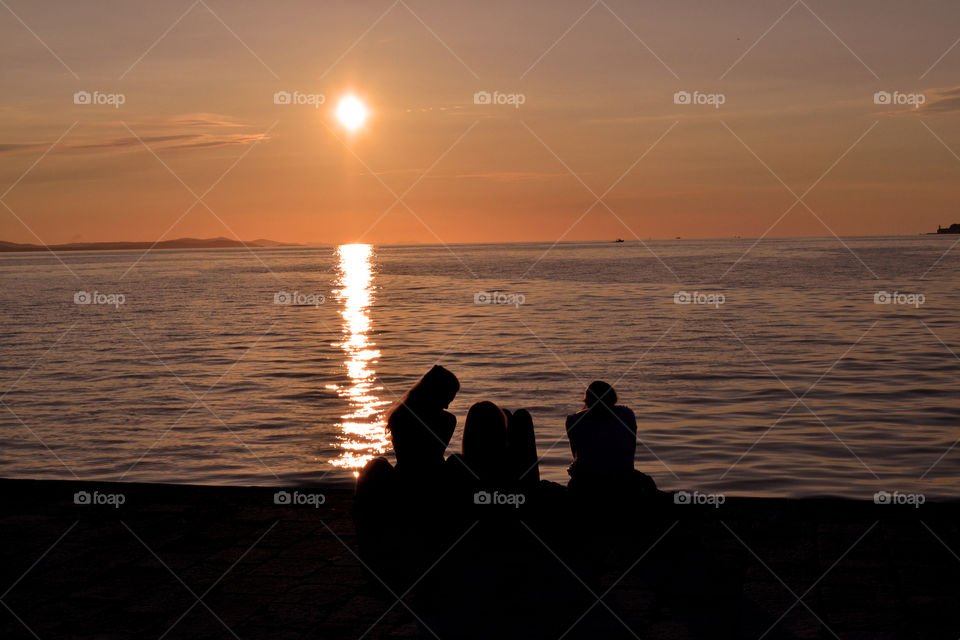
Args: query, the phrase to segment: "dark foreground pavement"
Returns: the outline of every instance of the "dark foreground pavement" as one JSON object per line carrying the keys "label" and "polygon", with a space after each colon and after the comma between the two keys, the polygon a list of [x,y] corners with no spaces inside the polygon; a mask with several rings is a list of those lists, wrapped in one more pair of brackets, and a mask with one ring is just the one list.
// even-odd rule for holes
{"label": "dark foreground pavement", "polygon": [[[289,489],[290,504],[275,504],[276,489],[2,480],[3,510],[0,519],[0,638],[272,638],[564,637],[569,638],[960,638],[960,504],[926,504],[918,508],[836,500],[729,499],[721,508],[677,505],[645,533],[598,530],[595,548],[573,560],[541,526],[515,522],[514,557],[484,559],[483,523],[474,523],[453,546],[437,550],[437,559],[409,591],[384,586],[360,562],[351,514],[352,492],[341,486]],[[473,574],[488,571],[480,583],[498,594],[478,594]]]}

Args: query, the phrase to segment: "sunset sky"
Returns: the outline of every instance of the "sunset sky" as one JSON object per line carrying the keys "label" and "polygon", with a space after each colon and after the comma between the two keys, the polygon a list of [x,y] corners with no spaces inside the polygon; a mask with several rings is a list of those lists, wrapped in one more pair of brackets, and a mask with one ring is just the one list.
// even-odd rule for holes
{"label": "sunset sky", "polygon": [[[49,243],[219,236],[299,242],[465,242],[631,238],[892,234],[917,234],[960,220],[960,2],[769,2],[565,1],[517,3],[359,2],[96,2],[7,0],[0,12],[1,94],[0,115],[0,240]],[[351,135],[333,115],[338,100],[351,93],[371,110],[367,123]],[[876,91],[923,94],[923,106],[874,104]],[[723,94],[722,106],[675,104],[676,91]],[[122,106],[73,103],[77,91],[123,94]],[[478,91],[522,94],[523,105],[473,103]],[[325,104],[274,104],[277,91],[324,95]]]}

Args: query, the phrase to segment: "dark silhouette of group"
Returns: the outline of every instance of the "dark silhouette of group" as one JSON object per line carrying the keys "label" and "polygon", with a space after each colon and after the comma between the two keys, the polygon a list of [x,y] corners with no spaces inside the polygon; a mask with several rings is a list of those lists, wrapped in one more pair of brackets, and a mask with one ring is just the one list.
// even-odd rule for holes
{"label": "dark silhouette of group", "polygon": [[[573,459],[568,486],[541,480],[533,418],[526,409],[508,411],[487,400],[470,406],[463,425],[460,452],[444,457],[455,431],[457,419],[448,409],[461,387],[456,375],[441,366],[433,366],[389,413],[387,423],[397,463],[393,464],[383,457],[370,461],[358,476],[354,516],[362,555],[376,577],[400,588],[416,583],[424,569],[474,525],[479,532],[470,536],[481,541],[459,562],[472,563],[492,549],[512,546],[519,527],[528,527],[558,547],[583,546],[593,527],[604,521],[650,515],[661,496],[651,478],[633,468],[638,433],[635,415],[628,407],[619,404],[614,387],[602,381],[592,382],[586,389],[581,410],[567,417],[566,430]],[[475,567],[481,574],[491,565]]]}
{"label": "dark silhouette of group", "polygon": [[[461,387],[458,378],[443,366],[435,365],[414,385],[388,415],[387,424],[396,458],[395,466],[382,456],[373,460],[359,473],[357,489],[361,509],[368,498],[376,502],[377,494],[385,495],[398,488],[433,492],[438,488],[467,488],[497,491],[516,490],[536,491],[541,486],[536,440],[532,416],[526,409],[508,411],[489,401],[476,402],[469,410],[463,427],[460,452],[444,457],[456,428],[456,417],[447,410]],[[635,415],[628,407],[617,404],[617,393],[607,382],[595,381],[586,388],[583,409],[567,417],[566,430],[573,459],[568,471],[571,478],[568,489],[575,493],[609,492],[617,486],[633,484],[655,491],[653,480],[634,469],[637,427]]]}

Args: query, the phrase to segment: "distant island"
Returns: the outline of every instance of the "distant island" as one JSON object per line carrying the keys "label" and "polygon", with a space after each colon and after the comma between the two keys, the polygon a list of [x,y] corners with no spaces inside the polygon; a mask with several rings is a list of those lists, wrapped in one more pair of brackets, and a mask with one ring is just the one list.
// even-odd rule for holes
{"label": "distant island", "polygon": [[132,250],[163,249],[201,249],[224,248],[240,248],[244,247],[261,248],[297,246],[303,246],[295,243],[286,243],[264,239],[259,239],[247,242],[243,242],[222,237],[204,239],[190,238],[182,238],[157,242],[135,242],[131,241],[111,242],[81,242],[52,245],[25,244],[0,241],[0,252],[71,251]]}
{"label": "distant island", "polygon": [[955,223],[947,228],[943,228],[938,225],[937,234],[960,234],[960,223]]}

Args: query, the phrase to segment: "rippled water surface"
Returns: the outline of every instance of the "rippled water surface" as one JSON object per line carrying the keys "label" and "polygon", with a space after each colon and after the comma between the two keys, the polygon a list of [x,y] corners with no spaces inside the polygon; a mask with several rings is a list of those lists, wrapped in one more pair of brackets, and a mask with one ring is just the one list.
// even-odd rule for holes
{"label": "rippled water surface", "polygon": [[[242,484],[272,484],[351,479],[355,468],[373,455],[391,452],[383,430],[383,412],[432,364],[439,361],[459,375],[463,388],[452,407],[460,425],[470,403],[491,398],[507,408],[528,407],[534,415],[544,477],[565,482],[569,451],[563,435],[563,417],[578,409],[584,385],[595,378],[612,382],[640,421],[637,465],[664,487],[754,495],[843,495],[868,499],[876,491],[922,491],[929,497],[960,497],[960,317],[960,248],[949,252],[956,235],[885,238],[763,239],[690,240],[638,242],[385,247],[358,245],[337,247],[149,252],[101,252],[0,255],[3,330],[0,345],[0,476]],[[75,304],[78,292],[96,293],[91,304]],[[713,304],[675,303],[676,293]],[[874,304],[883,290],[893,295],[894,304]]]}

